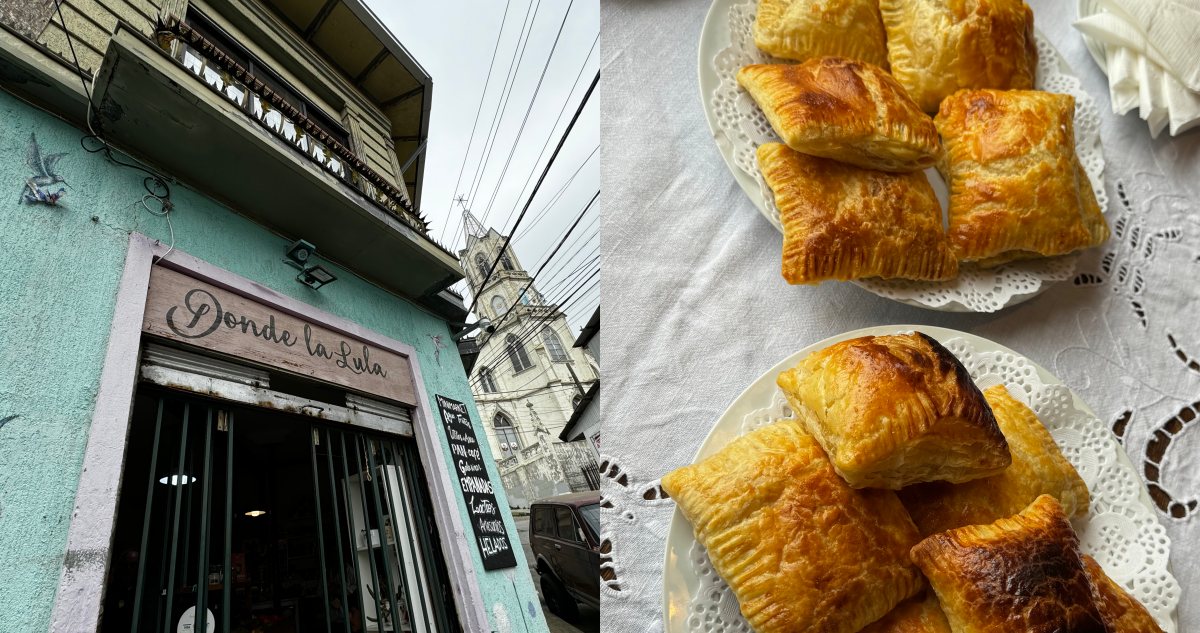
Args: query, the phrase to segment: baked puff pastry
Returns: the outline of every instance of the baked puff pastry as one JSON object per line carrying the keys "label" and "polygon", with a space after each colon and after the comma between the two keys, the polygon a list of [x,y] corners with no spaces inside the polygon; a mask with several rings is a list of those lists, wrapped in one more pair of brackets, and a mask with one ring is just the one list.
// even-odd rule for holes
{"label": "baked puff pastry", "polygon": [[949,624],[936,595],[931,589],[926,589],[923,595],[918,595],[902,602],[882,618],[864,628],[860,633],[952,633]]}
{"label": "baked puff pastry", "polygon": [[890,75],[872,64],[836,57],[813,58],[799,65],[753,65],[742,68],[737,77],[738,83],[749,92],[786,145],[802,153],[834,159],[868,169],[897,172],[909,172],[931,168],[944,153],[933,120],[918,108],[905,91]]}
{"label": "baked puff pastry", "polygon": [[780,373],[777,381],[798,419],[825,449],[836,471],[854,488],[868,487],[898,489],[917,482],[944,480],[957,483],[997,474],[1009,466],[1012,457],[990,407],[958,359],[935,340],[919,332],[910,335],[870,336],[844,341],[810,354],[793,369]]}
{"label": "baked puff pastry", "polygon": [[758,162],[765,179],[774,192],[784,231],[781,275],[791,284],[817,285],[822,281],[871,277],[940,280],[955,278],[959,267],[942,230],[941,208],[923,172],[899,174],[868,170],[833,160],[803,154],[777,142],[761,145],[757,151]]}
{"label": "baked puff pastry", "polygon": [[1097,597],[1095,601],[1103,619],[1111,626],[1111,633],[1164,633],[1145,607],[1105,574],[1101,567],[1091,556],[1083,555],[1086,572],[1096,590]]}
{"label": "baked puff pastry", "polygon": [[885,32],[877,0],[759,0],[753,29],[754,41],[758,48],[777,57],[802,61],[815,57],[834,56],[865,61],[888,69],[888,52]]}
{"label": "baked puff pastry", "polygon": [[948,239],[960,261],[978,261],[984,267],[1031,257],[1059,255],[1100,244],[1108,239],[1109,231],[1090,183],[1076,156],[1073,123],[1075,103],[1072,96],[1033,91],[962,90],[943,101],[935,121],[947,151],[938,166],[950,188]]}
{"label": "baked puff pastry", "polygon": [[880,8],[887,35],[887,45],[892,74],[925,112],[936,112],[941,101],[960,89],[1030,89],[1034,87],[1038,56],[1031,9],[1021,0],[880,0]]}
{"label": "baked puff pastry", "polygon": [[1086,516],[1089,506],[1089,493],[1086,485],[1074,468],[1062,455],[1054,439],[1030,409],[1013,397],[1003,385],[996,385],[984,391],[984,395],[1007,442],[1012,459],[1011,465],[999,474],[958,484],[937,481],[909,486],[898,493],[922,535],[926,536],[964,526],[988,524],[1017,514],[1042,494],[1049,494],[1059,501],[1069,518]]}
{"label": "baked puff pastry", "polygon": [[1093,586],[1086,573],[1076,534],[1057,501],[1044,494],[1018,515],[986,525],[973,525],[930,536],[911,550],[912,559],[922,570],[936,592],[954,633],[1026,633],[1034,631],[1069,633],[1110,633],[1094,601]]}
{"label": "baked puff pastry", "polygon": [[715,571],[727,582],[741,605],[741,612],[757,633],[855,633],[922,589],[924,582],[907,553],[921,538],[893,491],[851,489],[834,471],[819,444],[794,420],[784,420],[739,437],[713,456],[665,475],[660,483],[692,525],[697,540],[706,547]]}

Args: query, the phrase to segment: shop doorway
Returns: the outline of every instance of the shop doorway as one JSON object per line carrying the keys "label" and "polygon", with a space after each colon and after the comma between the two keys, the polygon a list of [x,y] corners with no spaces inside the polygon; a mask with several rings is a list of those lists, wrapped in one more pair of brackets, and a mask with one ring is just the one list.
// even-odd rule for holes
{"label": "shop doorway", "polygon": [[460,630],[428,492],[415,441],[409,438],[367,431],[347,425],[317,424],[305,416],[186,396],[144,384],[137,395],[131,424],[100,630],[104,633],[175,633],[185,631],[212,632],[310,633],[427,632]]}

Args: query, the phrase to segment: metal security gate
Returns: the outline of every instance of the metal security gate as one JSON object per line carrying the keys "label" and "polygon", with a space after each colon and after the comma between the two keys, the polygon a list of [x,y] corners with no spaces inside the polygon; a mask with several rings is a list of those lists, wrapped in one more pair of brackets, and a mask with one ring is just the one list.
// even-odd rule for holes
{"label": "metal security gate", "polygon": [[316,424],[301,416],[224,405],[145,387],[138,396],[131,430],[101,630],[164,633],[207,630],[224,633],[262,628],[297,632],[459,631],[438,534],[416,445],[410,438],[363,432],[348,426]]}

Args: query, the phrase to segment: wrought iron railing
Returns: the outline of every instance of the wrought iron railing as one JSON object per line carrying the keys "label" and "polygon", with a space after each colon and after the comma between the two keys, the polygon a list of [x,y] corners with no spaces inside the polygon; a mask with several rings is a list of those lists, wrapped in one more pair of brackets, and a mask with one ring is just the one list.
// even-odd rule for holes
{"label": "wrought iron railing", "polygon": [[413,208],[404,194],[311,120],[302,115],[301,111],[185,23],[173,16],[158,27],[158,41],[163,50],[204,83],[273,133],[293,146],[310,159],[416,230],[427,236],[428,224]]}

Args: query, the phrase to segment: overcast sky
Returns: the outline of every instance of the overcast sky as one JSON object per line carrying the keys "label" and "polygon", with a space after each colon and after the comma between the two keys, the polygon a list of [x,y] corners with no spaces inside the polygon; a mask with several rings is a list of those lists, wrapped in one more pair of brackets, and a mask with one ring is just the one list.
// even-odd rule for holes
{"label": "overcast sky", "polygon": [[[367,0],[368,4],[431,76],[434,86],[421,209],[431,224],[431,235],[456,253],[463,247],[462,208],[453,198],[464,195],[473,214],[487,226],[507,235],[598,70],[599,52],[593,48],[599,32],[599,4],[597,0],[474,0],[452,3],[405,0]],[[599,99],[593,94],[548,174],[514,238],[513,246],[522,266],[532,275],[599,188]],[[535,286],[549,302],[561,303],[575,287],[583,287],[565,307],[572,330],[577,335],[599,302],[598,277],[584,285],[598,240],[598,208],[594,205],[542,274],[536,276]],[[565,184],[560,198],[546,207]]]}

